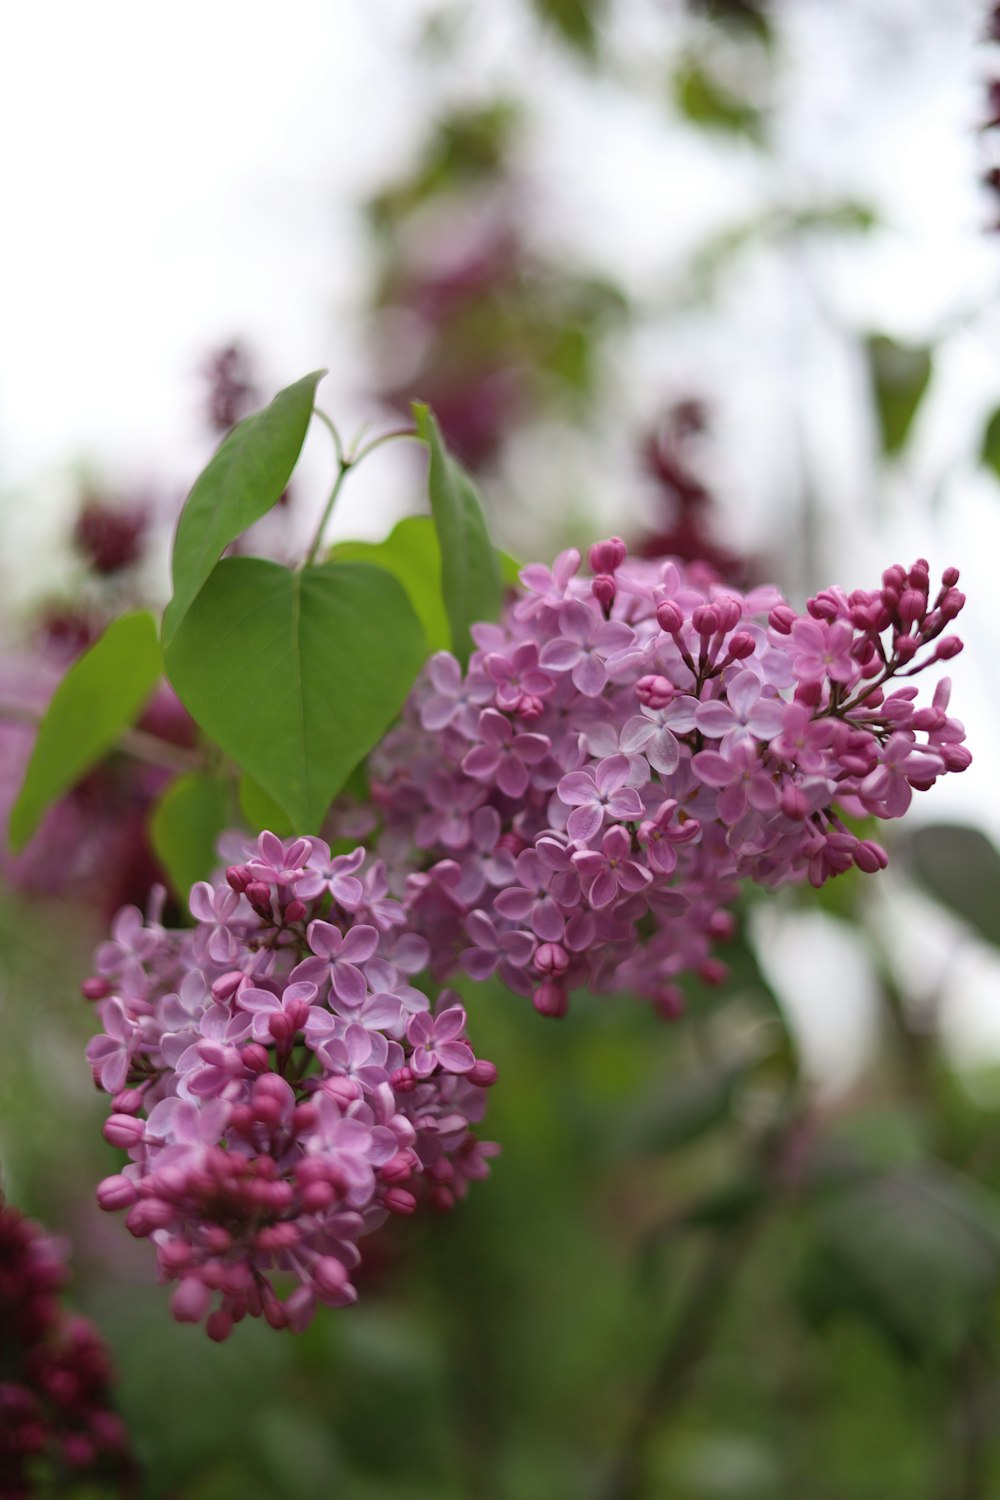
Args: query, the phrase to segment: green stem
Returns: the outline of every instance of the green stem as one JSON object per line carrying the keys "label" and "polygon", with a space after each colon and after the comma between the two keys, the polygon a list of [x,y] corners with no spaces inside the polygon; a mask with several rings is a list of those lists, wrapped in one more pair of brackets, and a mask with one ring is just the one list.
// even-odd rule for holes
{"label": "green stem", "polygon": [[308,567],[313,563],[322,541],[323,535],[346,477],[353,465],[353,460],[345,455],[338,458],[338,470],[336,478],[313,538],[304,560],[303,566]]}
{"label": "green stem", "polygon": [[378,436],[362,447],[357,448],[364,430],[357,437],[349,450],[345,453],[337,428],[328,416],[318,408],[314,408],[313,414],[327,427],[333,439],[338,467],[336,478],[302,566],[307,567],[314,562],[321,545],[324,533],[348,472],[382,445],[400,438],[416,437],[418,432],[414,428],[398,429]]}
{"label": "green stem", "polygon": [[662,1430],[689,1394],[693,1378],[711,1343],[739,1267],[749,1248],[758,1225],[752,1220],[739,1231],[729,1231],[715,1236],[687,1293],[667,1343],[643,1393],[603,1493],[603,1500],[636,1500],[641,1493],[642,1475],[647,1448],[654,1431]]}
{"label": "green stem", "polygon": [[[172,744],[149,732],[133,728],[124,730],[110,753],[117,751],[138,760],[182,774],[205,770],[205,761],[201,755]],[[37,729],[45,714],[20,705],[0,703],[0,719],[26,724]]]}

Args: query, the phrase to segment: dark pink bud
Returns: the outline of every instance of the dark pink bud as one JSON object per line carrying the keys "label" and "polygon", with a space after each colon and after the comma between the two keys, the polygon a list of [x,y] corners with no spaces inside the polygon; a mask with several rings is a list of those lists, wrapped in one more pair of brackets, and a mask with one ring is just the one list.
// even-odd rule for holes
{"label": "dark pink bud", "polygon": [[292,1115],[293,1128],[298,1133],[312,1129],[316,1124],[318,1117],[318,1111],[315,1105],[308,1102],[304,1102],[295,1106]]}
{"label": "dark pink bud", "polygon": [[558,975],[565,973],[569,965],[569,956],[560,943],[546,942],[539,945],[534,956],[534,966],[539,973]]}
{"label": "dark pink bud", "polygon": [[954,744],[945,744],[937,747],[941,755],[946,769],[953,772],[960,772],[966,769],[972,762],[972,754],[964,745]]}
{"label": "dark pink bud", "polygon": [[286,921],[290,923],[301,921],[306,914],[307,909],[305,903],[298,899],[294,899],[288,904],[284,914]]}
{"label": "dark pink bud", "polygon": [[675,1021],[683,1014],[685,1006],[683,991],[675,984],[663,984],[653,998],[653,1006],[657,1014],[665,1021]]}
{"label": "dark pink bud", "polygon": [[246,1104],[237,1104],[232,1107],[229,1118],[229,1126],[238,1133],[246,1137],[251,1137],[255,1124],[255,1117],[252,1110]]}
{"label": "dark pink bud", "polygon": [[614,578],[609,574],[601,574],[593,579],[591,586],[591,592],[606,614],[609,613],[616,595],[616,586]]}
{"label": "dark pink bud", "polygon": [[714,606],[719,616],[719,628],[726,633],[734,629],[741,617],[742,612],[740,606],[735,599],[724,596],[714,600]]}
{"label": "dark pink bud", "polygon": [[652,674],[641,677],[636,684],[637,697],[642,704],[657,710],[667,707],[677,692],[673,684],[664,676]]}
{"label": "dark pink bud", "polygon": [[890,567],[883,571],[882,577],[883,589],[894,591],[897,595],[906,586],[907,578],[905,570],[898,564]]}
{"label": "dark pink bud", "polygon": [[772,629],[783,635],[790,634],[792,626],[798,617],[794,609],[787,605],[777,605],[771,611],[768,617],[768,622]]}
{"label": "dark pink bud", "polygon": [[902,663],[910,662],[918,650],[920,643],[918,639],[904,634],[897,634],[894,638],[893,646],[895,654]]}
{"label": "dark pink bud", "polygon": [[127,1150],[139,1145],[145,1139],[145,1123],[130,1114],[111,1114],[105,1122],[102,1131],[104,1138],[109,1144]]}
{"label": "dark pink bud", "polygon": [[528,694],[522,694],[518,700],[515,711],[518,717],[526,721],[532,721],[540,717],[544,711],[544,701],[539,697]]}
{"label": "dark pink bud", "polygon": [[782,811],[786,816],[798,820],[805,818],[808,812],[808,804],[802,790],[792,782],[783,787],[780,797],[780,803]]}
{"label": "dark pink bud", "polygon": [[959,580],[960,574],[958,569],[952,566],[945,569],[942,574],[941,583],[946,588],[952,588]]}
{"label": "dark pink bud", "polygon": [[267,915],[271,916],[271,894],[269,886],[261,881],[251,881],[246,888],[245,893],[252,906]]}
{"label": "dark pink bud", "polygon": [[930,574],[928,560],[919,557],[908,572],[907,579],[910,586],[925,593],[928,591]]}
{"label": "dark pink bud", "polygon": [[143,1093],[140,1089],[130,1088],[122,1091],[113,1097],[112,1106],[116,1113],[127,1115],[136,1115],[143,1105]]}
{"label": "dark pink bud", "polygon": [[409,1216],[416,1210],[417,1200],[412,1193],[401,1187],[395,1186],[389,1188],[384,1195],[383,1201],[386,1208],[392,1213],[398,1216]]}
{"label": "dark pink bud", "polygon": [[312,1277],[315,1284],[323,1294],[337,1296],[342,1293],[349,1280],[347,1271],[340,1261],[332,1256],[322,1256],[317,1258],[312,1267]]}
{"label": "dark pink bud", "polygon": [[293,1019],[287,1014],[283,1012],[273,1012],[268,1019],[268,1031],[277,1044],[287,1043],[294,1035],[296,1029]]}
{"label": "dark pink bud", "polygon": [[268,1052],[262,1044],[254,1042],[243,1047],[240,1054],[241,1060],[246,1068],[253,1072],[262,1073],[270,1068],[270,1060]]}
{"label": "dark pink bud", "polygon": [[464,1075],[468,1082],[479,1088],[489,1088],[496,1082],[498,1071],[495,1065],[487,1060],[479,1058],[470,1071]]}
{"label": "dark pink bud", "polygon": [[432,1209],[438,1212],[448,1212],[454,1208],[455,1200],[453,1192],[447,1187],[443,1185],[435,1185],[428,1194],[428,1202]]}
{"label": "dark pink bud", "polygon": [[595,574],[612,574],[622,565],[627,555],[627,549],[623,540],[616,536],[607,540],[593,544],[589,549],[588,558],[590,569]]}
{"label": "dark pink bud", "polygon": [[105,979],[95,976],[85,980],[80,987],[84,998],[90,1001],[98,1001],[105,998],[111,994],[112,990],[110,983]]}
{"label": "dark pink bud", "polygon": [[564,988],[553,981],[545,981],[534,990],[532,997],[532,1003],[539,1014],[552,1018],[562,1018],[568,1011],[568,997]]}
{"label": "dark pink bud", "polygon": [[956,618],[963,608],[966,602],[966,595],[959,590],[953,588],[946,591],[939,602],[938,608],[943,621],[947,622]]}
{"label": "dark pink bud", "polygon": [[378,1175],[383,1182],[392,1183],[400,1183],[412,1177],[414,1166],[412,1155],[409,1151],[403,1150],[398,1152],[392,1158],[379,1169]]}
{"label": "dark pink bud", "polygon": [[807,601],[807,611],[811,617],[831,622],[837,619],[840,611],[839,601],[827,591],[823,591]]}
{"label": "dark pink bud", "polygon": [[721,986],[729,976],[729,969],[727,965],[717,958],[708,958],[698,967],[698,973],[703,982],[713,987]]}
{"label": "dark pink bud", "polygon": [[250,881],[249,872],[245,866],[234,865],[227,868],[225,874],[227,882],[234,891],[241,894],[245,892]]}
{"label": "dark pink bud", "polygon": [[231,1314],[219,1308],[211,1314],[206,1321],[206,1332],[213,1341],[220,1343],[228,1338],[234,1325],[234,1320]]}
{"label": "dark pink bud", "polygon": [[416,1077],[408,1067],[404,1066],[391,1073],[389,1081],[392,1088],[396,1093],[409,1093],[416,1087]]}
{"label": "dark pink bud", "polygon": [[853,851],[854,864],[865,873],[872,874],[887,867],[888,861],[888,856],[882,847],[872,841],[858,841]]}
{"label": "dark pink bud", "polygon": [[923,616],[926,606],[926,595],[911,587],[904,590],[900,596],[898,608],[898,614],[904,625],[908,629]]}
{"label": "dark pink bud", "polygon": [[955,636],[948,636],[940,640],[934,652],[934,660],[945,660],[950,659],[959,654],[963,649],[963,643],[961,639]]}
{"label": "dark pink bud", "polygon": [[175,1291],[171,1300],[171,1314],[177,1322],[199,1323],[208,1311],[211,1301],[211,1292],[197,1276],[188,1276],[183,1279]]}
{"label": "dark pink bud", "polygon": [[799,682],[796,686],[794,696],[796,701],[808,707],[817,707],[822,695],[822,683],[816,679]]}
{"label": "dark pink bud", "polygon": [[307,1185],[301,1192],[301,1200],[303,1208],[308,1212],[321,1212],[332,1205],[336,1197],[335,1189],[329,1182],[319,1181]]}
{"label": "dark pink bud", "polygon": [[704,641],[716,633],[720,627],[720,619],[718,610],[713,605],[702,605],[696,607],[692,613],[692,624]]}
{"label": "dark pink bud", "polygon": [[756,647],[753,637],[746,631],[737,631],[730,638],[727,644],[729,660],[739,660],[746,659],[754,653]]}
{"label": "dark pink bud", "polygon": [[104,1211],[114,1211],[129,1207],[136,1203],[138,1195],[136,1187],[132,1181],[120,1174],[105,1178],[97,1187],[97,1202]]}
{"label": "dark pink bud", "polygon": [[736,933],[736,921],[732,913],[722,910],[717,910],[710,918],[708,924],[708,931],[713,938],[718,941],[729,941]]}
{"label": "dark pink bud", "polygon": [[661,629],[668,634],[673,635],[678,634],[683,624],[683,615],[677,604],[671,600],[665,600],[656,607],[656,616],[657,622]]}
{"label": "dark pink bud", "polygon": [[230,971],[215,980],[211,986],[211,992],[216,1000],[225,1001],[231,998],[245,981],[245,975],[240,971]]}

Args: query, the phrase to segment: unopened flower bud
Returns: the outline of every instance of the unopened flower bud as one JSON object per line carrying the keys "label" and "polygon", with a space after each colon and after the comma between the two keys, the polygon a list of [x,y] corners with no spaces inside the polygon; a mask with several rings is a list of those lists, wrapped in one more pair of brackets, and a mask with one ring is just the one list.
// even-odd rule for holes
{"label": "unopened flower bud", "polygon": [[112,992],[111,986],[107,980],[97,976],[86,979],[80,987],[84,998],[90,1001],[99,1001],[109,996]]}
{"label": "unopened flower bud", "polygon": [[650,674],[640,678],[636,684],[636,692],[641,704],[656,710],[667,707],[675,695],[676,690],[673,684],[664,675]]}
{"label": "unopened flower bud", "polygon": [[792,626],[798,617],[794,609],[787,605],[777,605],[769,613],[768,622],[772,629],[783,635],[790,634]]}
{"label": "unopened flower bud", "polygon": [[535,989],[532,995],[532,1002],[534,1007],[539,1014],[552,1018],[562,1018],[568,1011],[568,997],[564,988],[553,981],[545,981]]}
{"label": "unopened flower bud", "polygon": [[534,966],[539,973],[558,975],[565,973],[569,966],[569,956],[561,944],[553,942],[540,943],[534,955]]}
{"label": "unopened flower bud", "polygon": [[756,649],[756,644],[753,638],[747,631],[737,631],[732,634],[727,643],[727,652],[730,660],[742,660],[751,656]]}
{"label": "unopened flower bud", "polygon": [[417,1200],[411,1192],[401,1187],[395,1186],[389,1188],[385,1193],[383,1199],[385,1207],[393,1214],[399,1216],[408,1216],[415,1212],[417,1205]]}
{"label": "unopened flower bud", "polygon": [[657,605],[656,612],[657,623],[664,632],[671,635],[677,635],[683,624],[683,615],[677,604],[672,600],[666,600]]}
{"label": "unopened flower bud", "polygon": [[496,1081],[499,1072],[493,1063],[485,1059],[477,1059],[472,1068],[464,1075],[468,1082],[479,1088],[490,1088]]}
{"label": "unopened flower bud", "polygon": [[626,545],[622,539],[616,536],[594,544],[589,548],[588,559],[591,572],[595,574],[612,574],[622,565],[627,555]]}
{"label": "unopened flower bud", "polygon": [[610,613],[616,594],[616,586],[614,578],[609,574],[600,574],[594,578],[591,584],[591,593],[597,601],[606,615]]}

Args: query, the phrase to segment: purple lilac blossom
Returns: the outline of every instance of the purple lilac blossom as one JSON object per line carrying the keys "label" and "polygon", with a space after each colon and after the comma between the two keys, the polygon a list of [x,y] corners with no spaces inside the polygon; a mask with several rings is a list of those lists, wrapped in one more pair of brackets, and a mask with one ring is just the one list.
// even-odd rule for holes
{"label": "purple lilac blossom", "polygon": [[39,1226],[5,1203],[0,1195],[0,1496],[15,1500],[36,1494],[37,1465],[50,1467],[54,1494],[75,1493],[77,1486],[91,1486],[102,1495],[124,1497],[138,1493],[138,1473],[125,1426],[112,1407],[113,1369],[103,1340],[92,1323],[66,1312],[57,1296],[67,1276],[63,1248]]}
{"label": "purple lilac blossom", "polygon": [[590,548],[591,579],[582,575],[580,553],[565,551],[550,569],[532,563],[501,622],[473,627],[476,646],[465,673],[447,652],[433,656],[399,723],[369,759],[369,777],[389,886],[432,949],[432,972],[443,983],[460,970],[479,980],[494,972],[546,1015],[564,1015],[570,988],[640,993],[667,1015],[677,1014],[677,977],[688,970],[717,981],[722,968],[712,949],[732,931],[730,908],[744,878],[768,887],[807,880],[816,886],[854,866],[870,874],[886,865],[884,849],[844,819],[896,818],[941,776],[969,765],[962,724],[949,716],[947,678],[924,707],[907,678],[962,649],[947,629],[965,603],[952,568],[933,589],[926,561],[888,568],[875,590],[825,589],[797,612],[770,586],[746,594],[671,559],[630,559],[619,538]]}
{"label": "purple lilac blossom", "polygon": [[155,1244],[161,1280],[177,1282],[171,1308],[178,1321],[204,1322],[211,1338],[223,1340],[242,1317],[263,1315],[274,1328],[303,1329],[319,1303],[338,1307],[356,1300],[351,1274],[361,1261],[358,1241],[392,1215],[412,1214],[421,1198],[442,1210],[464,1195],[469,1181],[486,1175],[495,1146],[472,1135],[497,1070],[474,1054],[465,1037],[465,1011],[447,991],[434,1004],[407,976],[428,963],[428,943],[402,926],[409,920],[401,904],[386,898],[385,871],[363,849],[336,858],[319,838],[281,840],[267,832],[254,841],[237,840],[235,861],[218,880],[198,884],[190,895],[194,928],[172,930],[132,908],[119,913],[112,938],[96,951],[97,975],[84,985],[103,1026],[87,1050],[96,1084],[113,1096],[105,1139],[128,1152],[131,1161],[97,1189],[102,1208],[127,1210],[126,1227]]}

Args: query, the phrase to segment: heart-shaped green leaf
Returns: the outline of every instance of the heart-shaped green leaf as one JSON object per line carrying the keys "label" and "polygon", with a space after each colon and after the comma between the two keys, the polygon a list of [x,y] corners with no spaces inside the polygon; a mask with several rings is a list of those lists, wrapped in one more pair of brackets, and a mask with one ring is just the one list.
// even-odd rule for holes
{"label": "heart-shaped green leaf", "polygon": [[154,617],[141,610],[115,619],[95,644],[72,665],[58,685],[41,724],[22,788],[10,815],[9,840],[15,853],[30,839],[48,807],[71,788],[113,748],[121,732],[137,719],[163,669]]}
{"label": "heart-shaped green leaf", "polygon": [[325,371],[314,372],[281,391],[268,407],[234,426],[193,486],[179,520],[172,556],[173,596],[164,613],[162,634],[165,647],[176,633],[184,617],[226,547],[277,502],[287,486],[302,448],[314,404],[316,388]]}
{"label": "heart-shaped green leaf", "polygon": [[479,620],[495,620],[499,616],[502,599],[502,581],[497,556],[491,543],[483,512],[472,482],[446,450],[437,423],[427,407],[414,402],[414,412],[419,435],[429,448],[429,495],[441,551],[442,591],[451,631],[452,650],[464,665],[472,648],[469,626]]}
{"label": "heart-shaped green leaf", "polygon": [[218,563],[166,649],[167,671],[182,701],[205,732],[285,810],[299,834],[317,831],[331,801],[357,763],[375,745],[398,712],[427,653],[422,628],[401,584],[385,570],[358,563],[332,563],[293,572],[272,562],[235,557]]}
{"label": "heart-shaped green leaf", "polygon": [[423,625],[429,650],[434,651],[450,649],[451,634],[442,596],[441,569],[441,552],[434,522],[430,516],[411,516],[399,521],[388,537],[380,542],[348,541],[337,544],[330,553],[330,561],[360,561],[384,568],[398,579],[405,589]]}
{"label": "heart-shaped green leaf", "polygon": [[153,810],[150,822],[150,832],[154,850],[169,877],[174,890],[186,910],[189,889],[198,881],[207,879],[218,862],[216,844],[219,836],[232,820],[230,811],[231,795],[227,784],[215,777],[193,774],[179,777],[169,784]]}

